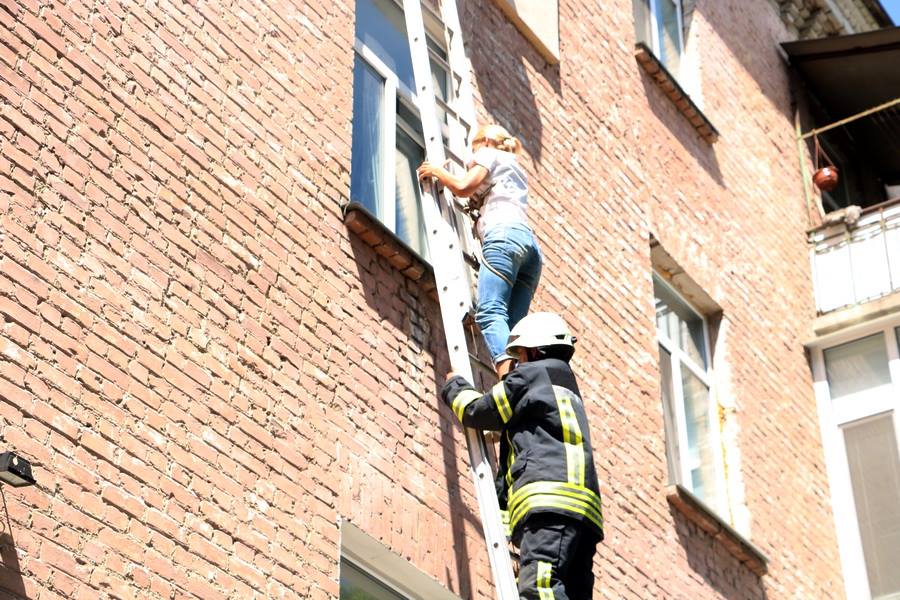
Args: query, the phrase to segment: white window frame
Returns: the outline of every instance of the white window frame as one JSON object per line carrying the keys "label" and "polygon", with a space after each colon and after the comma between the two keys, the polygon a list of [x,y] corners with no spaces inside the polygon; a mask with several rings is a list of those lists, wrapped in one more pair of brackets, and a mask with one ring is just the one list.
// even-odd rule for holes
{"label": "white window frame", "polygon": [[[424,137],[401,119],[398,119],[396,106],[398,99],[421,119],[419,101],[414,91],[408,88],[385,62],[378,57],[375,51],[358,38],[354,38],[354,52],[384,79],[384,100],[382,120],[385,131],[382,132],[383,174],[382,192],[384,200],[383,213],[374,215],[391,231],[396,233],[396,199],[395,194],[396,172],[394,157],[396,150],[396,128],[400,128],[424,150],[425,146]],[[449,135],[449,129],[446,123],[442,123],[441,128],[445,141]],[[449,88],[451,83],[449,73],[442,67]],[[392,0],[402,10],[402,2]],[[448,152],[448,156],[455,156],[454,152]],[[428,21],[430,27],[434,29],[434,24]]]}
{"label": "white window frame", "polygon": [[[683,11],[682,0],[648,0],[649,6],[651,29],[651,36],[652,50],[661,61],[663,59],[662,50],[662,34],[657,17],[657,11],[660,2],[670,2],[675,3],[678,26],[678,44],[679,62],[683,58],[685,53],[684,32]],[[678,79],[680,73],[671,73]]]}
{"label": "white window frame", "polygon": [[724,473],[724,460],[722,449],[718,404],[716,400],[708,321],[707,316],[691,304],[680,292],[654,271],[653,279],[663,286],[701,318],[703,326],[704,350],[707,368],[698,364],[683,351],[674,340],[665,335],[657,328],[656,342],[669,353],[671,358],[671,383],[675,413],[674,428],[676,432],[678,448],[677,454],[678,464],[674,470],[677,475],[676,482],[692,492],[691,466],[685,455],[689,446],[688,442],[684,401],[682,367],[686,368],[708,388],[707,400],[708,406],[707,414],[709,431],[711,437],[710,444],[713,450],[715,479],[715,501],[710,507],[720,516],[728,515],[727,488]]}
{"label": "white window frame", "polygon": [[[895,316],[891,319],[873,322],[818,340],[812,348],[812,360],[814,387],[831,496],[846,594],[847,598],[871,598],[868,576],[859,528],[842,426],[870,419],[892,411],[895,434],[898,439],[898,452],[900,452],[900,353],[896,331],[900,324],[900,318]],[[880,394],[864,392],[841,398],[837,407],[831,398],[824,356],[827,349],[874,335],[883,334],[886,347],[891,384],[883,387]],[[858,400],[867,395],[867,410],[860,410]]]}
{"label": "white window frame", "polygon": [[378,583],[400,595],[413,600],[461,600],[457,595],[448,590],[438,582],[395,553],[350,521],[341,518],[340,525],[341,538],[340,560],[351,563],[358,569],[363,571]]}
{"label": "white window frame", "polygon": [[383,171],[382,191],[384,202],[382,209],[383,214],[375,215],[392,231],[396,231],[396,219],[395,210],[396,202],[392,201],[395,194],[395,182],[396,178],[394,156],[396,149],[396,98],[401,85],[396,74],[369,48],[356,38],[354,46],[357,56],[384,78],[384,100],[382,108],[382,119],[383,129],[381,133],[382,145],[381,149],[383,158],[382,164]]}

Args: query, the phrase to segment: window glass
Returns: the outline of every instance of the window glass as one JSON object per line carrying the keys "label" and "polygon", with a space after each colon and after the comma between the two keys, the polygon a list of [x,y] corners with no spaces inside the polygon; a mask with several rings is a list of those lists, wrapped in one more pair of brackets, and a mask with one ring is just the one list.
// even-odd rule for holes
{"label": "window glass", "polygon": [[381,215],[384,207],[383,179],[384,165],[383,149],[384,115],[384,78],[356,54],[354,66],[351,177],[351,199],[360,202],[375,215]]}
{"label": "window glass", "polygon": [[660,358],[661,392],[663,404],[665,432],[665,443],[667,456],[669,483],[677,483],[679,479],[676,469],[680,463],[679,452],[678,434],[675,426],[676,420],[675,398],[673,388],[672,355],[660,345],[659,350]]}
{"label": "window glass", "polygon": [[397,130],[395,161],[396,159],[396,233],[399,237],[428,261],[428,252],[426,235],[420,200],[419,187],[415,172],[417,167],[424,161],[425,153],[421,146],[402,130],[399,126]]}
{"label": "window glass", "polygon": [[656,305],[656,318],[658,331],[674,343],[687,354],[689,358],[703,369],[707,367],[705,338],[702,317],[692,309],[654,275],[653,280]]}
{"label": "window glass", "polygon": [[340,600],[409,600],[406,596],[399,594],[376,579],[369,574],[352,563],[342,559],[340,577]]}
{"label": "window glass", "polygon": [[883,333],[874,335],[824,350],[824,355],[831,398],[836,399],[888,384],[891,380],[885,342]]}
{"label": "window glass", "polygon": [[[437,98],[446,102],[448,101],[448,73],[442,64],[432,59],[431,66],[433,80],[432,81]],[[434,52],[439,58],[446,62],[448,58],[447,52],[434,40],[430,36],[426,36],[427,47]]]}
{"label": "window glass", "polygon": [[715,506],[715,478],[713,449],[710,428],[710,407],[709,390],[703,382],[688,369],[682,369],[685,419],[688,446],[686,459],[694,494],[711,506]]}
{"label": "window glass", "polygon": [[843,430],[853,493],[871,595],[875,600],[900,598],[900,569],[897,564],[900,553],[900,457],[892,413],[887,413],[875,418],[843,426]]}
{"label": "window glass", "polygon": [[356,38],[373,51],[397,76],[399,80],[411,90],[415,89],[411,58],[404,17],[402,9],[390,0],[356,0]]}
{"label": "window glass", "polygon": [[669,71],[677,78],[680,61],[681,47],[680,14],[680,0],[656,0],[656,10],[657,26],[659,30],[660,48],[659,46],[660,59]]}

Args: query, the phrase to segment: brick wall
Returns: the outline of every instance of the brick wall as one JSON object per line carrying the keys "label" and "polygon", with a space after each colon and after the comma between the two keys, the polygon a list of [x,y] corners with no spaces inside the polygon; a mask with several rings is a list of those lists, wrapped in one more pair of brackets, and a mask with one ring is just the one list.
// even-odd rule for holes
{"label": "brick wall", "polygon": [[[336,597],[341,517],[355,524],[463,597],[489,597],[490,581],[461,433],[434,393],[447,367],[437,308],[419,284],[407,280],[343,226],[339,208],[349,193],[353,2],[240,3],[195,1],[136,4],[8,0],[0,5],[0,208],[2,212],[0,275],[0,409],[2,445],[33,460],[38,486],[3,490],[0,586],[13,598],[165,598]],[[809,374],[800,341],[812,312],[802,201],[786,78],[774,45],[788,36],[770,3],[698,0],[690,29],[703,83],[704,111],[723,135],[715,147],[704,143],[633,59],[631,1],[560,2],[561,66],[549,67],[491,2],[460,2],[482,118],[503,122],[523,138],[532,189],[532,218],[547,259],[535,308],[563,311],[582,339],[575,363],[589,407],[609,530],[596,563],[597,596],[612,598],[838,598],[842,585]],[[729,369],[752,540],[771,558],[770,575],[758,579],[668,505],[650,270],[651,233],[723,308],[730,338],[721,360]]]}

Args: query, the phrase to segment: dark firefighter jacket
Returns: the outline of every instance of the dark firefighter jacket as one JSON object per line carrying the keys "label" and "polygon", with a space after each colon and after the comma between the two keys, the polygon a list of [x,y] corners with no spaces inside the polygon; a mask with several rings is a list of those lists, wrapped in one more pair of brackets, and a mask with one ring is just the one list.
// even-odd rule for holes
{"label": "dark firefighter jacket", "polygon": [[484,430],[501,431],[499,467],[496,484],[500,507],[507,512],[512,540],[518,544],[525,519],[530,515],[549,512],[571,517],[594,531],[603,540],[603,521],[598,482],[593,462],[588,423],[574,374],[566,362],[556,359],[546,359],[521,364],[483,396],[462,377],[454,377],[446,383],[441,392],[442,400],[451,407],[464,426]]}

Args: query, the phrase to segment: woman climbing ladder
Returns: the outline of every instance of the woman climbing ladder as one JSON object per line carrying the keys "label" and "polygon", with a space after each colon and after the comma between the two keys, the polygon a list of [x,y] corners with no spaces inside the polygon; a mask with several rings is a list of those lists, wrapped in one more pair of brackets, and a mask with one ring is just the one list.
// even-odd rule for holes
{"label": "woman climbing ladder", "polygon": [[498,377],[503,378],[512,368],[514,361],[505,350],[511,328],[527,314],[541,274],[542,256],[534,235],[527,222],[528,183],[526,174],[518,164],[517,155],[521,150],[521,143],[500,125],[484,125],[476,131],[471,142],[473,158],[465,175],[457,178],[442,167],[425,162],[417,170],[420,179],[436,178],[457,197],[469,198],[479,208],[480,216],[476,223],[477,232],[482,244],[482,263],[479,271],[476,313],[475,317],[490,352]]}

